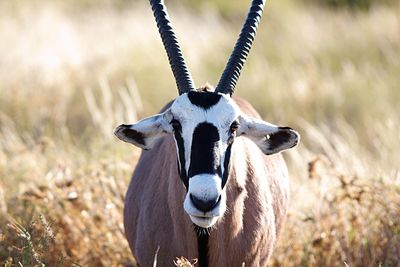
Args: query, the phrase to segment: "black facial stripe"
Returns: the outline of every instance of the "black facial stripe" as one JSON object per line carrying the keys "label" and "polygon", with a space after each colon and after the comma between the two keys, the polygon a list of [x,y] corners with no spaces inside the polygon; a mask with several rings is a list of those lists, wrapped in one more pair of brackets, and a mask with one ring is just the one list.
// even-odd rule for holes
{"label": "black facial stripe", "polygon": [[184,145],[184,141],[181,134],[181,129],[176,129],[174,132],[174,136],[177,143],[178,149],[178,169],[180,164],[180,169],[178,170],[180,175],[180,177],[184,184],[187,190],[188,188],[188,177],[185,168],[185,156]]}
{"label": "black facial stripe", "polygon": [[229,175],[230,167],[230,162],[231,152],[232,144],[230,144],[227,148],[225,155],[224,162],[224,172],[222,178],[222,187],[223,189],[227,181]]}
{"label": "black facial stripe", "polygon": [[206,122],[198,124],[193,133],[193,138],[191,147],[190,164],[188,173],[189,177],[204,173],[214,174],[218,174],[218,170],[220,163],[219,153],[216,150],[220,139],[218,129],[213,125],[209,123]]}
{"label": "black facial stripe", "polygon": [[208,92],[201,92],[191,91],[188,93],[188,97],[191,103],[195,105],[204,109],[208,109],[218,103],[222,96],[216,93]]}

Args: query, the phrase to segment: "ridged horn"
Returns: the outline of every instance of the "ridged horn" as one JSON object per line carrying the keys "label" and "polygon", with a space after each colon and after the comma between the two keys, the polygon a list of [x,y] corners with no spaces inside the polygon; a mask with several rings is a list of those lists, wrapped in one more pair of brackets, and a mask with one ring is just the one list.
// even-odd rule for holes
{"label": "ridged horn", "polygon": [[173,74],[175,78],[178,89],[180,95],[187,92],[191,90],[195,90],[194,82],[186,64],[181,50],[176,36],[173,30],[171,22],[168,15],[167,9],[165,5],[163,0],[150,0],[150,2],[157,25],[163,43],[168,56],[169,61]]}
{"label": "ridged horn", "polygon": [[234,93],[235,87],[240,75],[243,66],[245,62],[250,50],[255,37],[258,25],[261,19],[262,14],[265,3],[265,0],[253,0],[246,20],[235,46],[223,73],[217,86],[215,91],[223,93],[232,95]]}

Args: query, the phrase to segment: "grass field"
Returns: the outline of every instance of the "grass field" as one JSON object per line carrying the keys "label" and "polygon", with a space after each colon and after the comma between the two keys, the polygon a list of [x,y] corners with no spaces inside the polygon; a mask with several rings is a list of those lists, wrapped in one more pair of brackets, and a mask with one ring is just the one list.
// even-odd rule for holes
{"label": "grass field", "polygon": [[[128,266],[134,262],[124,237],[121,215],[125,190],[140,150],[117,141],[112,135],[114,126],[155,113],[178,93],[147,2],[73,0],[69,1],[0,1],[0,266]],[[302,143],[295,149],[285,153],[291,178],[291,203],[287,222],[271,261],[271,266],[400,266],[400,98],[400,4],[393,1],[389,4],[376,4],[367,9],[330,8],[307,1],[269,1],[255,44],[237,87],[237,94],[249,100],[266,120],[298,129],[302,137]],[[170,12],[188,63],[198,85],[206,83],[216,84],[228,57],[247,11],[248,1],[186,1],[171,1]]]}

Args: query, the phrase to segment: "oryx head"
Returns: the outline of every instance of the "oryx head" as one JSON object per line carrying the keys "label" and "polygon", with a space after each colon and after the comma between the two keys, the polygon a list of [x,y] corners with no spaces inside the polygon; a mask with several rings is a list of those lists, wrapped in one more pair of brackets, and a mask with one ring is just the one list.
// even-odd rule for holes
{"label": "oryx head", "polygon": [[251,47],[264,5],[264,0],[254,0],[242,31],[227,65],[215,91],[211,92],[206,90],[197,91],[185,62],[167,14],[166,8],[162,0],[150,0],[157,23],[177,84],[179,95],[165,112],[142,120],[134,124],[118,126],[115,131],[115,135],[122,140],[147,150],[152,148],[163,135],[174,135],[180,177],[187,190],[183,205],[186,212],[197,226],[204,228],[210,227],[216,223],[219,217],[223,216],[226,209],[226,193],[224,189],[229,177],[229,171],[231,150],[236,138],[243,135],[254,141],[265,154],[273,154],[292,147],[296,145],[299,139],[297,132],[287,127],[281,127],[253,118],[249,117],[242,113],[231,97],[242,68]]}

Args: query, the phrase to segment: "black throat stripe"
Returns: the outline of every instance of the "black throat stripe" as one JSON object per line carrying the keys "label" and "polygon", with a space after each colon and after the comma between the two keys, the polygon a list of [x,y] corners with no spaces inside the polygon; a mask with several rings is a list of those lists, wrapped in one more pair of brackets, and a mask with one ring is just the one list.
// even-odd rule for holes
{"label": "black throat stripe", "polygon": [[198,266],[201,267],[208,267],[209,253],[208,245],[209,241],[210,229],[202,228],[198,226],[195,225],[195,229],[197,237],[198,249]]}

